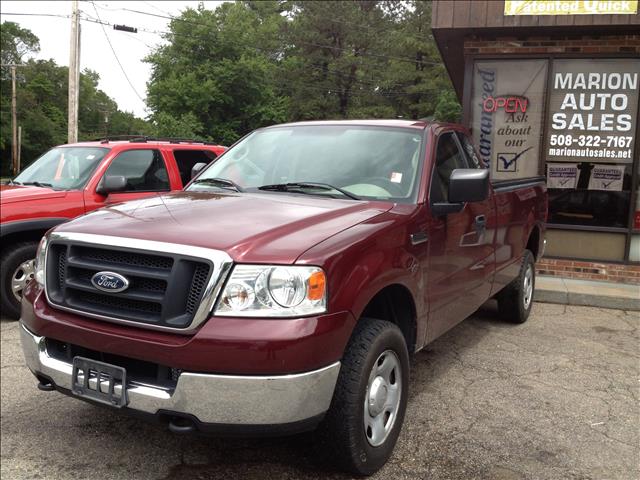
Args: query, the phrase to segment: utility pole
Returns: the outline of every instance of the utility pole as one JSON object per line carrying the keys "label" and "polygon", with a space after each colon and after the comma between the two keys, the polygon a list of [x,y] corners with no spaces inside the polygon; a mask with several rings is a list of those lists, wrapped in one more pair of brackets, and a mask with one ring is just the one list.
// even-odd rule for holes
{"label": "utility pole", "polygon": [[69,87],[68,94],[68,143],[76,143],[78,138],[78,114],[79,92],[80,66],[80,32],[78,0],[72,0],[72,7],[70,45],[69,75],[68,80]]}
{"label": "utility pole", "polygon": [[18,132],[17,153],[17,163],[16,174],[20,172],[21,168],[21,155],[22,133],[22,126],[18,126]]}
{"label": "utility pole", "polygon": [[11,106],[12,112],[12,170],[14,176],[18,174],[18,144],[17,136],[18,138],[17,127],[17,105],[16,82],[16,65],[11,65],[12,98]]}
{"label": "utility pole", "polygon": [[16,78],[16,68],[26,66],[21,64],[2,64],[1,67],[9,67],[11,72],[11,88],[12,86],[11,105],[12,131],[12,144],[11,167],[12,174],[16,176],[19,171],[19,156],[18,137],[17,114],[17,101]]}

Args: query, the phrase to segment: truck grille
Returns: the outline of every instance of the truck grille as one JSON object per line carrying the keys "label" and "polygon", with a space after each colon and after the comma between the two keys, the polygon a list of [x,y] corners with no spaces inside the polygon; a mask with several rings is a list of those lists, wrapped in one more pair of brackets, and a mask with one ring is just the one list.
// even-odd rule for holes
{"label": "truck grille", "polygon": [[[74,311],[107,320],[134,323],[151,328],[179,330],[189,330],[194,328],[208,316],[220,284],[224,279],[220,272],[227,273],[231,263],[226,254],[212,250],[213,257],[206,258],[190,255],[190,250],[210,252],[209,250],[166,244],[172,246],[168,251],[154,251],[135,249],[119,245],[98,244],[88,244],[75,241],[67,235],[53,233],[49,244],[45,269],[47,299],[53,306]],[[129,283],[127,288],[119,292],[102,291],[93,284],[92,277],[99,272],[112,272],[124,276]],[[216,263],[216,256],[225,261]],[[165,244],[151,242],[155,246]],[[146,243],[132,240],[131,243]]]}

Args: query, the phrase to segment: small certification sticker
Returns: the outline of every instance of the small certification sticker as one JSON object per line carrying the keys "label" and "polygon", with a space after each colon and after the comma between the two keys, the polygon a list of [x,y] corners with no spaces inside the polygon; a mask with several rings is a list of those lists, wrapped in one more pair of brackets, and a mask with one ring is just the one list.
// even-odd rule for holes
{"label": "small certification sticker", "polygon": [[91,154],[89,155],[87,155],[86,159],[89,160],[91,160],[95,158],[95,155]]}
{"label": "small certification sticker", "polygon": [[402,181],[402,173],[396,172],[392,172],[390,177],[390,181],[394,183],[401,183]]}

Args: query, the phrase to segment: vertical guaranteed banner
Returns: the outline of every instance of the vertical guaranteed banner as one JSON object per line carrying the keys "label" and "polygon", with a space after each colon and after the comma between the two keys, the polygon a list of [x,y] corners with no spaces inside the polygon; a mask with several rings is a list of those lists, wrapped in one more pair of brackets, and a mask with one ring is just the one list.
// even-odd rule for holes
{"label": "vertical guaranteed banner", "polygon": [[483,166],[490,168],[492,180],[504,180],[533,177],[539,175],[540,161],[540,141],[542,134],[542,116],[544,109],[544,92],[547,74],[547,60],[526,60],[477,61],[474,66],[472,105],[472,131],[475,144],[478,148]]}
{"label": "vertical guaranteed banner", "polygon": [[504,5],[504,16],[525,15],[585,15],[608,14],[635,14],[638,10],[638,1],[636,0],[568,0],[505,0]]}
{"label": "vertical guaranteed banner", "polygon": [[638,109],[640,82],[640,59],[626,58],[624,59],[571,59],[554,61],[549,92],[548,128],[546,141],[547,149],[547,161],[588,162],[628,164],[633,162],[633,156]]}

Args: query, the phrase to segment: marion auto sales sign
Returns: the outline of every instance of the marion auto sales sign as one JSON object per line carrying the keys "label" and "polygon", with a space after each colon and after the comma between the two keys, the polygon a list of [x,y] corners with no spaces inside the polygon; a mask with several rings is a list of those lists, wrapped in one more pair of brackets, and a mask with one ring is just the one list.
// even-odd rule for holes
{"label": "marion auto sales sign", "polygon": [[583,59],[572,59],[554,61],[551,79],[546,141],[548,161],[585,162],[624,164],[633,162],[634,145],[638,108],[640,84],[640,59],[613,59],[609,60]]}

